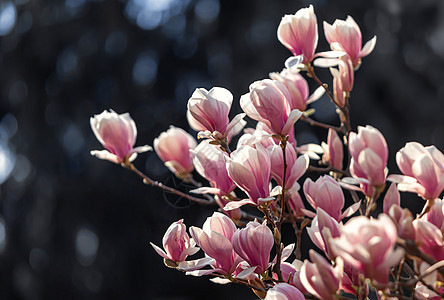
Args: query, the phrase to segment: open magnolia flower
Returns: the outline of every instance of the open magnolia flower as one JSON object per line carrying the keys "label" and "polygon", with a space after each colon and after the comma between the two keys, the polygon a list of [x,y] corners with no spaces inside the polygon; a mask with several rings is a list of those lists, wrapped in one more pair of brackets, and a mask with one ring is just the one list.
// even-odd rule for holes
{"label": "open magnolia flower", "polygon": [[152,149],[151,147],[147,145],[134,148],[137,135],[137,131],[135,123],[128,113],[120,114],[120,115],[111,110],[109,112],[105,110],[100,114],[90,118],[90,125],[96,137],[99,141],[107,150],[93,150],[90,153],[98,158],[108,160],[119,164],[125,162],[125,160],[132,161],[136,158],[138,153],[146,152]]}

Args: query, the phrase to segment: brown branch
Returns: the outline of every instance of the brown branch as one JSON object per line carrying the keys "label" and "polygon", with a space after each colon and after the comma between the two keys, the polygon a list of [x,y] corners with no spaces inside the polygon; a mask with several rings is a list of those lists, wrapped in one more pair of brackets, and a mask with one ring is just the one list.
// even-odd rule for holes
{"label": "brown branch", "polygon": [[144,183],[148,185],[157,187],[164,190],[165,191],[172,193],[185,198],[193,202],[195,202],[204,205],[213,205],[217,203],[213,200],[215,199],[210,200],[206,200],[201,198],[191,196],[191,195],[182,192],[171,187],[165,185],[157,181],[153,180],[136,168],[133,164],[129,162],[124,162],[126,163],[122,163],[122,166],[137,174],[138,176],[142,178]]}

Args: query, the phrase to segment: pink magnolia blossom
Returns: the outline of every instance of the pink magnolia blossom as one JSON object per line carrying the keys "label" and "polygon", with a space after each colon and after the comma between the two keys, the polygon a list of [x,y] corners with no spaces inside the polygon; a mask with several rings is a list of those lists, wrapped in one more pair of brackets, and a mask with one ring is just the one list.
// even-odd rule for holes
{"label": "pink magnolia blossom", "polygon": [[374,187],[378,188],[384,184],[386,179],[387,169],[388,149],[386,141],[383,135],[375,128],[369,125],[363,127],[358,125],[358,133],[351,132],[349,138],[349,151],[352,158],[351,159],[350,172],[361,184],[362,189],[366,195],[372,197],[374,192]]}
{"label": "pink magnolia blossom", "polygon": [[262,122],[272,130],[273,134],[283,135],[284,136],[289,134],[294,124],[302,114],[299,110],[291,110],[289,102],[291,98],[289,91],[282,83],[276,80],[266,79],[252,83],[249,88],[250,92],[242,96],[240,100],[240,105],[244,112],[252,119]]}
{"label": "pink magnolia blossom", "polygon": [[212,137],[216,139],[230,138],[241,130],[246,123],[243,120],[244,114],[239,114],[230,123],[228,115],[232,104],[233,98],[231,92],[224,88],[219,87],[215,87],[208,91],[203,88],[196,89],[188,101],[187,109],[187,118],[190,125],[193,129],[201,132],[201,136]]}
{"label": "pink magnolia blossom", "polygon": [[351,16],[348,16],[346,20],[340,20],[338,19],[331,25],[324,21],[324,32],[327,40],[330,44],[332,50],[345,51],[349,57],[353,64],[354,68],[359,67],[361,58],[370,54],[374,49],[376,42],[376,36],[366,43],[362,49],[362,38],[360,28]]}
{"label": "pink magnolia blossom", "polygon": [[[203,274],[208,274],[216,272],[223,274],[229,274],[233,273],[238,265],[242,260],[234,251],[232,242],[234,233],[236,232],[236,226],[230,218],[220,213],[216,212],[210,217],[209,216],[203,225],[202,229],[194,226],[190,228],[190,232],[197,245],[210,257],[214,259],[214,263],[212,265],[213,270],[205,270]],[[203,267],[204,265],[199,266]]]}
{"label": "pink magnolia blossom", "polygon": [[[307,200],[314,209],[322,208],[326,212],[333,218],[338,221],[353,214],[359,208],[360,202],[357,203],[351,206],[342,214],[342,209],[344,206],[344,195],[338,182],[328,175],[323,175],[314,182],[308,177],[304,183],[303,188]],[[305,211],[308,216],[314,217],[314,213],[309,211]]]}
{"label": "pink magnolia blossom", "polygon": [[249,222],[246,227],[235,232],[233,236],[233,246],[236,253],[246,261],[251,267],[255,267],[255,273],[260,274],[264,273],[268,269],[269,265],[270,252],[274,244],[274,240],[272,231],[268,227],[257,222]]}
{"label": "pink magnolia blossom", "polygon": [[345,263],[356,269],[366,277],[374,280],[380,284],[384,284],[388,283],[390,268],[398,264],[404,255],[404,250],[401,248],[394,249],[397,237],[397,230],[395,225],[391,219],[386,214],[381,214],[378,219],[370,219],[364,216],[359,216],[353,218],[340,228],[340,237],[332,240],[335,254],[343,258]]}
{"label": "pink magnolia blossom", "polygon": [[213,188],[203,188],[197,189],[209,193],[217,194],[220,196],[226,195],[232,192],[236,186],[228,174],[226,167],[226,160],[228,159],[228,155],[212,145],[210,145],[209,140],[203,140],[196,148],[190,151],[193,158],[193,163],[197,172],[203,177],[209,181],[212,187]]}
{"label": "pink magnolia blossom", "polygon": [[269,184],[271,176],[271,164],[269,155],[261,144],[256,144],[255,148],[248,146],[243,146],[232,152],[230,157],[227,161],[226,167],[230,178],[234,181],[236,185],[248,195],[249,199],[228,203],[224,210],[229,210],[234,209],[246,204],[258,205],[271,200],[270,195]]}
{"label": "pink magnolia blossom", "polygon": [[444,189],[444,154],[434,146],[425,147],[419,143],[415,142],[409,142],[401,149],[396,153],[396,160],[399,168],[404,175],[391,175],[390,178],[395,181],[399,182],[398,187],[399,190],[413,192],[418,194],[425,199],[432,200],[438,198]]}
{"label": "pink magnolia blossom", "polygon": [[310,97],[308,84],[304,77],[297,72],[293,72],[288,69],[285,69],[279,73],[270,73],[269,75],[271,79],[281,81],[279,82],[283,83],[288,90],[290,94],[290,109],[299,109],[300,111],[304,111],[307,109],[307,105],[319,99],[323,95],[324,91],[323,87],[318,88]]}
{"label": "pink magnolia blossom", "polygon": [[438,261],[444,260],[444,241],[443,232],[438,227],[431,223],[423,219],[415,219],[412,224],[415,230],[416,242],[420,250],[433,258]]}
{"label": "pink magnolia blossom", "polygon": [[324,153],[322,159],[323,163],[328,163],[334,168],[338,170],[342,170],[343,164],[343,144],[341,140],[335,130],[329,128],[327,140],[327,145],[323,141],[322,146]]}
{"label": "pink magnolia blossom", "polygon": [[303,8],[299,10],[293,15],[286,15],[282,18],[277,31],[277,35],[280,42],[292,52],[294,56],[303,55],[303,63],[308,63],[313,60],[318,41],[318,26],[316,16],[314,13],[314,9],[312,5],[307,8]]}
{"label": "pink magnolia blossom", "polygon": [[307,228],[307,232],[310,238],[314,244],[326,254],[327,258],[332,259],[335,257],[333,250],[330,244],[330,239],[339,237],[340,235],[338,222],[321,208],[317,208],[317,213],[315,217],[312,221],[311,226]]}
{"label": "pink magnolia blossom", "polygon": [[122,114],[118,114],[111,110],[108,113],[105,109],[101,114],[90,118],[90,125],[96,137],[99,141],[107,150],[96,150],[89,152],[93,155],[101,159],[105,159],[118,164],[122,163],[127,159],[131,162],[136,158],[138,153],[146,152],[152,149],[151,147],[146,145],[134,148],[137,135],[137,129],[134,121],[128,113]]}
{"label": "pink magnolia blossom", "polygon": [[336,259],[336,266],[334,267],[324,258],[313,250],[309,250],[309,255],[312,262],[305,260],[300,272],[300,280],[307,291],[311,294],[321,299],[329,299],[333,300],[337,299],[336,295],[340,287],[343,274],[343,261],[340,257]]}
{"label": "pink magnolia blossom", "polygon": [[154,148],[157,154],[171,171],[181,178],[185,178],[194,168],[190,151],[196,147],[197,143],[193,137],[182,129],[172,126],[165,132],[162,132],[154,141]]}
{"label": "pink magnolia blossom", "polygon": [[[296,148],[291,144],[287,144],[285,149],[286,157],[286,162],[287,166],[285,175],[286,185],[287,190],[294,185],[300,177],[304,174],[307,169],[309,165],[309,160],[308,155],[304,155],[297,157]],[[266,149],[270,153],[271,167],[271,173],[273,177],[280,186],[284,185],[283,184],[284,176],[284,166],[283,153],[282,149],[280,145],[273,145]]]}
{"label": "pink magnolia blossom", "polygon": [[305,300],[305,297],[300,290],[299,290],[295,287],[286,283],[278,283],[268,290],[267,294],[264,300]]}
{"label": "pink magnolia blossom", "polygon": [[165,251],[160,248],[152,243],[150,243],[156,252],[166,260],[170,260],[174,262],[180,262],[184,261],[190,255],[196,253],[199,249],[198,247],[194,247],[195,243],[193,239],[190,238],[186,231],[186,227],[182,219],[178,221],[171,224],[167,230],[163,238],[162,244]]}

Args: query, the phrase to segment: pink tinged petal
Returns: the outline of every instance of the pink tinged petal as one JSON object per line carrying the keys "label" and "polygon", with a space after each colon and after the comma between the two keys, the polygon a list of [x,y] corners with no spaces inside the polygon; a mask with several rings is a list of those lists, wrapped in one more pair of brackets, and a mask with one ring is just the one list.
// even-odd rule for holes
{"label": "pink tinged petal", "polygon": [[322,87],[318,87],[313,93],[313,94],[308,97],[306,101],[307,104],[310,104],[320,99],[324,94],[325,93],[325,89]]}
{"label": "pink tinged petal", "polygon": [[288,135],[296,122],[302,115],[302,112],[297,109],[291,111],[285,124],[285,125],[282,130],[282,135]]}
{"label": "pink tinged petal", "polygon": [[231,138],[231,137],[236,135],[245,127],[246,123],[246,121],[242,119],[247,115],[245,113],[241,113],[239,114],[238,114],[231,120],[226,129],[226,134],[229,141]]}
{"label": "pink tinged petal", "polygon": [[340,270],[340,276],[338,276],[338,270],[335,270],[331,264],[324,258],[319,254],[312,250],[308,253],[310,254],[310,258],[315,265],[318,270],[319,274],[322,274],[322,281],[327,293],[330,294],[334,294],[338,291],[341,280],[342,274],[342,270]]}
{"label": "pink tinged petal", "polygon": [[375,35],[371,40],[367,41],[365,45],[363,47],[360,52],[359,57],[364,57],[370,54],[373,50],[376,44],[377,38]]}
{"label": "pink tinged petal", "polygon": [[203,258],[191,261],[183,261],[179,263],[178,268],[179,269],[185,271],[192,271],[200,269],[208,265],[211,265],[215,263],[215,261],[213,258],[209,257],[204,257],[206,258]]}
{"label": "pink tinged petal", "polygon": [[185,260],[187,256],[189,256],[193,255],[199,251],[201,249],[198,247],[192,247],[185,249],[181,254],[179,261],[183,261]]}
{"label": "pink tinged petal", "polygon": [[415,161],[412,165],[412,172],[414,176],[418,181],[424,187],[429,194],[424,196],[435,196],[435,195],[432,195],[438,183],[437,181],[437,177],[433,163],[433,162],[428,155],[423,154],[415,160]]}
{"label": "pink tinged petal", "polygon": [[211,231],[214,231],[224,236],[230,240],[231,241],[233,235],[236,230],[236,226],[232,220],[230,218],[223,214],[218,212],[214,212],[213,215],[206,220],[203,226],[203,230],[208,233]]}
{"label": "pink tinged petal", "polygon": [[216,273],[224,273],[222,270],[218,269],[209,269],[205,270],[202,270],[188,271],[184,274],[187,275],[194,276],[198,277],[205,276]]}
{"label": "pink tinged petal", "polygon": [[327,142],[328,144],[329,154],[330,158],[330,162],[333,167],[340,170],[342,169],[343,161],[343,144],[335,130],[331,129],[329,129]]}
{"label": "pink tinged petal", "polygon": [[387,191],[383,201],[383,212],[388,215],[390,209],[392,205],[400,206],[400,195],[396,186],[396,183],[392,183]]}
{"label": "pink tinged petal", "polygon": [[231,211],[239,208],[245,205],[249,205],[248,204],[257,206],[256,205],[258,204],[248,199],[242,199],[244,200],[236,201],[232,201],[227,203],[223,209],[225,211]]}
{"label": "pink tinged petal", "polygon": [[201,249],[209,256],[215,259],[220,268],[226,272],[229,272],[233,266],[233,248],[231,243],[229,239],[222,235],[216,232],[212,231],[208,235],[204,233],[200,235],[200,239],[199,241]]}
{"label": "pink tinged petal", "polygon": [[151,245],[158,254],[162,257],[166,259],[170,259],[164,250],[161,249],[161,248],[150,242]]}
{"label": "pink tinged petal", "polygon": [[97,158],[110,161],[118,164],[123,162],[123,160],[115,155],[106,150],[92,150],[94,151],[90,151],[90,154],[97,157]]}
{"label": "pink tinged petal", "polygon": [[238,274],[234,277],[236,278],[241,279],[246,279],[255,272],[256,267],[250,267],[242,271]]}
{"label": "pink tinged petal", "polygon": [[370,148],[366,148],[359,154],[358,159],[358,163],[359,165],[365,173],[365,177],[369,180],[371,184],[377,186],[383,184],[385,181],[385,175],[384,171],[386,166],[380,157]]}
{"label": "pink tinged petal", "polygon": [[205,187],[201,187],[196,189],[190,190],[190,193],[201,194],[218,194],[222,191],[221,190],[217,188]]}
{"label": "pink tinged petal", "polygon": [[278,283],[270,289],[268,291],[266,296],[263,300],[305,300],[305,297],[299,289],[286,283]]}
{"label": "pink tinged petal", "polygon": [[346,218],[352,216],[355,212],[359,210],[361,203],[361,201],[359,201],[350,206],[344,211],[339,219],[339,220],[343,220],[341,219]]}

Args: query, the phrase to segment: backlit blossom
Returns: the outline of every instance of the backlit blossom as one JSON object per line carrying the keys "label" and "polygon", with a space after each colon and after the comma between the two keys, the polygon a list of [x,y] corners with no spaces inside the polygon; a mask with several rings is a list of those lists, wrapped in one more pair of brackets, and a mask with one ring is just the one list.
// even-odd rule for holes
{"label": "backlit blossom", "polygon": [[144,146],[134,148],[137,135],[137,131],[135,123],[128,113],[120,114],[120,115],[111,110],[108,113],[105,109],[101,114],[90,118],[90,125],[96,137],[99,141],[107,150],[97,150],[91,151],[91,155],[117,163],[121,163],[128,159],[128,161],[132,161],[136,158],[138,153],[146,152],[152,149],[151,147],[146,145]]}

